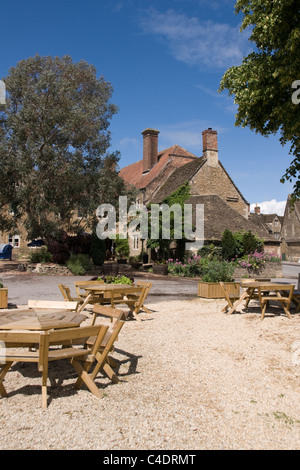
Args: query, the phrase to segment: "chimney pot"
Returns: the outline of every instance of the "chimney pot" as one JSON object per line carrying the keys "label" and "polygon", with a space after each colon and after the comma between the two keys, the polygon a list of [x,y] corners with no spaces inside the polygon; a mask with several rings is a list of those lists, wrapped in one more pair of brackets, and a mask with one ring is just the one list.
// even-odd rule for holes
{"label": "chimney pot", "polygon": [[143,138],[143,173],[150,171],[153,166],[157,163],[158,147],[158,137],[159,131],[151,128],[147,128],[142,132]]}

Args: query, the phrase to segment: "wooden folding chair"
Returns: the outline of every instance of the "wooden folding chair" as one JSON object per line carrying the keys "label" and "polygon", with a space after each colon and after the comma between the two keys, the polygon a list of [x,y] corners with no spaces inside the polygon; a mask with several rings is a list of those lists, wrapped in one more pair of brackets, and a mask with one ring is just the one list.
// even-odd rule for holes
{"label": "wooden folding chair", "polygon": [[[81,289],[84,289],[84,286],[89,285],[98,285],[105,282],[103,281],[105,280],[97,280],[95,281],[75,281],[74,283],[77,294],[80,299],[81,299],[83,303],[88,294],[84,291]],[[100,303],[104,303],[103,294],[94,294],[89,303],[91,304]]]}
{"label": "wooden folding chair", "polygon": [[240,296],[236,294],[229,294],[224,283],[225,282],[220,282],[220,285],[224,294],[224,298],[226,299],[227,303],[227,304],[222,310],[222,312],[226,312],[229,308],[232,309],[233,307],[234,302],[240,298]]}
{"label": "wooden folding chair", "polygon": [[151,288],[152,287],[152,283],[143,281],[137,281],[136,284],[138,286],[145,287],[145,291],[143,293],[143,297],[141,298],[141,302],[140,309],[144,310],[147,313],[151,313],[147,307],[144,304]]}
{"label": "wooden folding chair", "polygon": [[[118,365],[113,358],[108,355],[114,350],[114,344],[117,340],[120,332],[126,320],[126,312],[114,308],[101,305],[94,305],[93,310],[94,314],[93,321],[94,323],[98,315],[110,318],[113,327],[107,331],[105,336],[102,340],[95,357],[96,364],[90,377],[94,379],[101,367],[113,383],[118,383],[119,379],[113,369]],[[90,362],[86,362],[86,369],[87,373],[93,364],[92,357]],[[86,342],[87,346],[89,346],[94,343],[94,338],[89,338]],[[75,385],[79,389],[82,383],[82,379],[79,377]]]}
{"label": "wooden folding chair", "polygon": [[78,306],[83,303],[83,302],[82,298],[78,297],[74,297],[71,295],[71,291],[70,288],[63,284],[58,284],[58,286],[62,294],[65,301],[72,302],[77,302],[77,304],[76,311],[78,307]]}
{"label": "wooden folding chair", "polygon": [[[42,408],[47,408],[47,389],[48,367],[48,362],[64,359],[69,359],[77,372],[81,381],[83,381],[94,395],[100,398],[103,396],[102,391],[99,390],[93,379],[87,372],[85,366],[81,366],[81,361],[90,363],[94,361],[98,350],[108,329],[106,325],[99,325],[95,326],[81,327],[35,332],[31,331],[16,332],[12,331],[0,331],[0,340],[11,347],[0,352],[0,362],[3,366],[0,375],[0,392],[1,396],[8,396],[3,383],[4,378],[14,362],[32,362],[37,363],[39,372],[42,372]],[[54,344],[59,345],[63,345],[67,342],[82,339],[95,335],[95,342],[88,347],[81,348],[72,346],[61,348],[51,348]],[[27,350],[21,350],[29,344],[38,344],[37,351]],[[20,347],[15,351],[11,350],[12,345]]]}
{"label": "wooden folding chair", "polygon": [[150,312],[144,305],[145,300],[151,287],[147,283],[136,286],[132,286],[132,289],[126,291],[125,296],[120,296],[119,292],[113,292],[111,299],[111,305],[113,306],[119,304],[125,304],[136,319],[136,320],[141,321],[138,315],[140,310],[145,310],[145,312],[150,313]]}

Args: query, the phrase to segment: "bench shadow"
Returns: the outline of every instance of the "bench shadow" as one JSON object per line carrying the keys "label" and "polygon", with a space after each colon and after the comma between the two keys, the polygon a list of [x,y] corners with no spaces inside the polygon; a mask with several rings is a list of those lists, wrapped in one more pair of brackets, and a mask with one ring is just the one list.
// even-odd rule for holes
{"label": "bench shadow", "polygon": [[[78,377],[78,375],[74,368],[70,363],[68,359],[64,359],[56,362],[50,362],[48,372],[48,385],[47,389],[48,395],[48,405],[54,399],[60,397],[67,397],[75,395],[79,392],[74,386]],[[14,396],[21,394],[28,396],[39,395],[41,394],[41,374],[38,370],[36,364],[32,363],[24,363],[18,362],[13,365],[6,375],[6,379],[9,379],[10,372],[17,372],[25,378],[34,379],[39,379],[40,383],[36,384],[28,384],[20,387],[15,390],[8,392],[8,398]],[[115,348],[113,352],[126,357],[123,359],[117,359],[110,354],[116,366],[113,369],[118,377],[120,382],[126,382],[125,378],[131,375],[138,374],[137,370],[138,360],[143,356],[137,356],[120,349]],[[112,382],[101,369],[94,380],[99,389],[103,391],[112,385],[119,385]],[[128,363],[128,369],[124,372],[120,372],[120,368]],[[89,390],[83,382],[81,389]],[[63,384],[67,380],[72,380],[72,383]]]}

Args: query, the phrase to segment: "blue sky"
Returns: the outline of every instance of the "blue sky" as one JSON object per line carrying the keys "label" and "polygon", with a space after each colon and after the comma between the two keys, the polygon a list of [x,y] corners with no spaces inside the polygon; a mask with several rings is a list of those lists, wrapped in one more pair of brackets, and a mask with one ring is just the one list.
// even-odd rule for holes
{"label": "blue sky", "polygon": [[159,130],[159,151],[176,143],[197,155],[202,156],[202,131],[209,127],[218,131],[219,149],[219,158],[235,183],[250,204],[258,203],[263,211],[282,214],[288,194],[292,191],[292,184],[281,184],[280,180],[291,160],[288,147],[281,147],[278,136],[266,138],[246,129],[234,126],[236,107],[227,92],[217,93],[221,78],[227,68],[241,63],[242,59],[251,49],[247,32],[242,34],[239,30],[241,17],[234,13],[235,0],[167,0],[161,1],[115,0],[0,0],[1,33],[2,39],[0,50],[0,78],[5,77],[11,67],[21,60],[37,54],[57,56],[70,55],[75,62],[83,59],[96,67],[98,75],[111,83],[114,89],[112,101],[120,110],[111,123],[111,151],[119,150],[121,154],[120,168],[142,158],[142,131],[150,126]]}

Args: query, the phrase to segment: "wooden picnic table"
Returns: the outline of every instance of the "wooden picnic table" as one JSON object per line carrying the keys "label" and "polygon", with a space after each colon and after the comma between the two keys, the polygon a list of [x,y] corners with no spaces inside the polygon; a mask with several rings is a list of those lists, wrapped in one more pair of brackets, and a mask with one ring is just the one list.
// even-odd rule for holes
{"label": "wooden picnic table", "polygon": [[87,294],[85,299],[83,303],[77,308],[77,313],[80,313],[85,307],[87,305],[91,302],[93,296],[101,294],[103,295],[103,300],[107,303],[111,303],[112,307],[114,305],[113,300],[116,295],[125,296],[132,293],[141,292],[143,288],[128,284],[113,284],[99,283],[98,285],[94,284],[81,286],[81,288],[85,290]]}
{"label": "wooden picnic table", "polygon": [[248,305],[249,301],[254,298],[258,298],[261,309],[261,319],[263,319],[265,315],[267,304],[268,306],[269,301],[273,300],[281,303],[284,310],[289,319],[291,316],[289,310],[291,301],[293,300],[294,285],[292,284],[276,282],[252,281],[242,281],[241,286],[244,290],[239,299],[234,303],[232,308],[228,311],[227,315],[232,314],[243,301],[246,301],[246,305]]}
{"label": "wooden picnic table", "polygon": [[0,313],[0,330],[39,330],[41,331],[53,329],[73,328],[79,326],[87,317],[85,315],[70,311],[54,309],[30,309],[26,310],[21,309],[19,310],[14,310]]}

